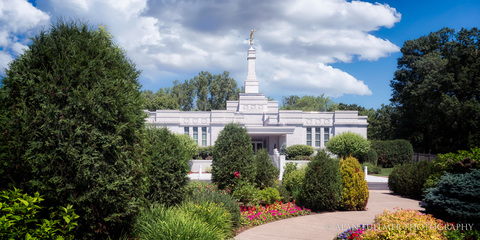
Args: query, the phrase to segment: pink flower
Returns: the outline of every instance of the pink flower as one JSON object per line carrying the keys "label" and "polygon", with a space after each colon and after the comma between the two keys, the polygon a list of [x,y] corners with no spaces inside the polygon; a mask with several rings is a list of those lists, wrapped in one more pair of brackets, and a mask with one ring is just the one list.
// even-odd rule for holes
{"label": "pink flower", "polygon": [[238,171],[234,173],[235,177],[238,178],[240,177],[240,173]]}

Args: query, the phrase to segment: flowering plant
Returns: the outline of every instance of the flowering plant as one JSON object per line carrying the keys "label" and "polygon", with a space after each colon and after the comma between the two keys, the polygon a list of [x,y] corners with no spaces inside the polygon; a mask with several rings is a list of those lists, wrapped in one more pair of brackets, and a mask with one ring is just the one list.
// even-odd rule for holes
{"label": "flowering plant", "polygon": [[281,219],[297,216],[307,215],[311,213],[311,210],[303,207],[296,206],[294,202],[285,204],[280,201],[278,201],[273,204],[264,206],[257,205],[252,207],[242,206],[241,209],[242,215],[241,224],[245,226],[254,226],[264,224],[264,223]]}
{"label": "flowering plant", "polygon": [[239,178],[240,176],[240,174],[237,170],[234,174],[235,178]]}
{"label": "flowering plant", "polygon": [[371,225],[364,225],[360,224],[358,228],[352,228],[348,229],[342,233],[338,235],[336,239],[339,240],[346,240],[355,239],[353,240],[361,239],[361,235],[363,234],[365,230],[371,227]]}

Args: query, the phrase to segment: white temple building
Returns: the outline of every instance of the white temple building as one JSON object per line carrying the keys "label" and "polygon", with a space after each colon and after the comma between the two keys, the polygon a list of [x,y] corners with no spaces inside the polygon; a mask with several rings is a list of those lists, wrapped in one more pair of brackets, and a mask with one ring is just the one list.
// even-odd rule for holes
{"label": "white temple building", "polygon": [[267,148],[270,154],[273,154],[275,147],[279,149],[284,143],[287,147],[296,144],[312,145],[316,150],[324,147],[331,137],[344,132],[355,132],[367,138],[367,116],[358,116],[358,111],[310,112],[305,112],[298,110],[279,110],[279,101],[269,101],[264,94],[259,93],[259,82],[256,77],[255,65],[256,57],[255,49],[251,47],[248,51],[247,57],[248,67],[248,73],[244,84],[246,93],[240,93],[238,101],[227,101],[226,110],[196,111],[162,110],[146,111],[149,115],[146,120],[147,124],[157,127],[166,127],[175,133],[190,135],[199,146],[214,146],[217,136],[227,123],[238,123],[246,128],[252,139],[252,144],[256,153],[258,149]]}

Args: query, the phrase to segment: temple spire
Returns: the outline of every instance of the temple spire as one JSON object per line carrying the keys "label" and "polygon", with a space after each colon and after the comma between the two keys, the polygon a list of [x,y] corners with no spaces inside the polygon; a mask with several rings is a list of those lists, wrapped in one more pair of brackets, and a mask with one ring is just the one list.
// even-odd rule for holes
{"label": "temple spire", "polygon": [[253,32],[256,30],[252,30],[251,33],[250,38],[250,42],[251,46],[247,53],[248,71],[247,77],[245,81],[245,93],[249,93],[258,94],[259,92],[259,83],[257,79],[256,78],[255,66],[256,54],[255,50],[252,45],[253,45]]}

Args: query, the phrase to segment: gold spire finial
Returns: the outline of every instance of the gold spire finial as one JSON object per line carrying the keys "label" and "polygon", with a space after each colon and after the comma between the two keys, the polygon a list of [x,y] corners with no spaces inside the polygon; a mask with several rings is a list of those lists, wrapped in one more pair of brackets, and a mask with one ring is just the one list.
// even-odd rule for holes
{"label": "gold spire finial", "polygon": [[257,29],[251,30],[250,37],[250,44],[252,47],[253,43],[253,36],[254,32],[258,30],[258,27]]}

